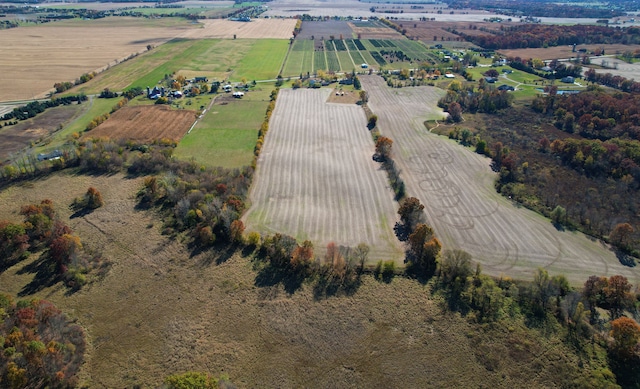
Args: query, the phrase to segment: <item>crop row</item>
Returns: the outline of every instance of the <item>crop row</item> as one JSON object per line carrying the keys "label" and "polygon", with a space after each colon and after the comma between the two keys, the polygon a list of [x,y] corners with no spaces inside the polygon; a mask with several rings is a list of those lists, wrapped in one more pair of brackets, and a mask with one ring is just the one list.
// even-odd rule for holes
{"label": "crop row", "polygon": [[373,51],[370,52],[370,53],[375,60],[381,66],[387,65],[385,59],[381,56],[379,52]]}
{"label": "crop row", "polygon": [[327,50],[326,55],[328,66],[328,70],[331,71],[340,71],[340,64],[339,62],[335,51],[328,51]]}
{"label": "crop row", "polygon": [[365,46],[362,43],[359,39],[356,39],[352,41],[358,49],[359,50],[366,50]]}
{"label": "crop row", "polygon": [[347,50],[343,40],[335,40],[333,41],[335,45],[337,51],[345,51]]}
{"label": "crop row", "polygon": [[331,40],[326,40],[328,41],[324,41],[324,46],[326,51],[335,51],[335,48],[333,42],[335,41]]}
{"label": "crop row", "polygon": [[314,51],[314,70],[326,70],[327,66],[325,58],[325,52],[320,51],[316,51],[315,53]]}

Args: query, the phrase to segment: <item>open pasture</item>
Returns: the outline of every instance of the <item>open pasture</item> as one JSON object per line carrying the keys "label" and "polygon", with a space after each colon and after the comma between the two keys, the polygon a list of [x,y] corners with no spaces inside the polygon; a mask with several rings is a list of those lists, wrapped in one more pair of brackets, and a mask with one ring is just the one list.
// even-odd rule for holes
{"label": "open pasture", "polygon": [[263,146],[250,196],[252,206],[244,216],[248,229],[265,233],[281,232],[303,239],[310,239],[320,250],[332,241],[338,245],[355,246],[362,242],[372,247],[370,259],[401,260],[402,252],[392,230],[397,218],[397,205],[387,182],[386,174],[372,158],[374,145],[366,126],[366,118],[363,110],[355,104],[351,105],[326,103],[331,89],[308,89],[280,90],[278,102],[270,123],[270,129]]}
{"label": "open pasture", "polygon": [[622,274],[635,284],[640,280],[638,272],[620,264],[613,252],[600,242],[591,240],[579,233],[557,231],[549,220],[531,211],[518,207],[495,191],[494,182],[496,175],[490,168],[488,159],[443,137],[429,133],[421,123],[430,117],[424,107],[435,107],[437,100],[443,92],[430,87],[390,89],[379,76],[361,76],[363,89],[369,92],[369,106],[378,117],[378,125],[382,134],[393,139],[394,158],[402,172],[408,195],[418,197],[425,206],[428,223],[433,226],[445,249],[462,249],[470,253],[476,261],[482,264],[483,271],[496,276],[503,274],[521,279],[531,279],[536,268],[544,267],[552,274],[564,274],[573,284],[582,284],[591,274],[609,275]]}
{"label": "open pasture", "polygon": [[205,19],[200,21],[202,28],[190,30],[180,36],[184,38],[197,39],[210,38],[231,39],[235,38],[240,39],[263,39],[267,38],[280,39],[288,39],[292,37],[294,28],[296,23],[296,19],[254,19],[250,22],[241,22],[224,19]]}
{"label": "open pasture", "polygon": [[174,110],[167,106],[153,106],[123,107],[111,115],[109,119],[83,136],[87,138],[97,138],[126,139],[144,142],[163,139],[180,140],[194,122],[196,118],[196,112],[188,110]]}
{"label": "open pasture", "polygon": [[[129,179],[120,174],[94,176],[58,173],[49,177],[6,188],[0,194],[0,219],[23,220],[16,211],[22,205],[52,198],[58,215],[81,239],[86,248],[95,248],[113,263],[104,279],[71,294],[59,284],[46,287],[34,294],[22,295],[20,299],[43,298],[52,302],[84,327],[88,336],[86,359],[80,370],[78,387],[105,388],[162,387],[162,379],[173,372],[202,371],[217,375],[224,371],[239,388],[277,387],[282,388],[316,387],[320,381],[328,387],[389,388],[471,387],[480,381],[493,387],[553,387],[557,380],[553,371],[580,373],[578,357],[566,358],[558,340],[540,343],[540,337],[521,338],[519,326],[513,331],[481,331],[466,317],[447,313],[424,285],[404,277],[396,277],[389,285],[365,274],[358,292],[351,296],[318,299],[311,285],[305,284],[291,295],[279,285],[260,287],[252,259],[236,254],[219,264],[214,263],[221,253],[206,251],[195,255],[178,239],[162,233],[162,222],[153,211],[139,210],[135,198],[144,178]],[[33,257],[0,273],[0,291],[16,295],[35,278],[31,269],[39,256]],[[91,186],[97,187],[105,199],[105,206],[76,218],[68,205]],[[494,370],[486,369],[486,352],[506,356]],[[502,344],[507,344],[525,345],[527,350],[511,353]]]}
{"label": "open pasture", "polygon": [[146,51],[146,45],[158,45],[192,28],[185,20],[181,24],[165,23],[154,20],[127,18],[105,18],[113,23],[75,20],[58,23],[9,29],[0,31],[0,65],[3,81],[0,85],[0,101],[28,99],[44,95],[53,88],[54,83],[64,81],[73,81],[84,73],[95,71],[124,58],[131,54]]}

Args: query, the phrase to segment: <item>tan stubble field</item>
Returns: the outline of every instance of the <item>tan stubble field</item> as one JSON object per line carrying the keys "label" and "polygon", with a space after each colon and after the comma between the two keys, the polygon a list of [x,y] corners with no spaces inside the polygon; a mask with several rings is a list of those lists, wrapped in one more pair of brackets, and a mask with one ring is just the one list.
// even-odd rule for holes
{"label": "tan stubble field", "polygon": [[147,45],[156,46],[179,35],[192,27],[185,22],[183,26],[157,26],[144,21],[131,18],[105,18],[105,21],[72,21],[59,24],[53,23],[37,26],[22,27],[0,31],[0,67],[3,73],[3,81],[0,85],[0,101],[20,100],[43,96],[53,88],[54,82],[73,81],[85,73],[95,71],[135,53],[146,51]]}
{"label": "tan stubble field", "polygon": [[609,276],[621,273],[636,285],[640,279],[638,271],[620,264],[613,252],[601,242],[591,240],[579,233],[557,231],[549,220],[531,211],[521,208],[496,192],[494,186],[496,175],[490,168],[490,160],[445,138],[429,133],[422,124],[424,120],[438,115],[437,101],[444,91],[429,87],[390,89],[379,76],[363,76],[362,86],[370,95],[369,106],[379,118],[378,123],[381,133],[394,141],[393,157],[402,170],[402,176],[406,184],[408,195],[418,197],[425,206],[428,222],[433,226],[445,249],[459,248],[469,252],[487,273],[496,276],[503,274],[516,278],[531,279],[537,267],[547,268],[552,274],[565,274],[573,284],[582,284],[591,275]]}
{"label": "tan stubble field", "polygon": [[402,249],[393,232],[393,226],[397,219],[397,206],[386,178],[386,174],[372,158],[375,146],[366,126],[366,118],[363,109],[355,104],[338,104],[326,102],[332,91],[328,89],[315,90],[307,89],[293,90],[287,89],[280,91],[268,134],[258,162],[258,168],[250,196],[252,206],[245,216],[249,228],[263,233],[282,232],[301,239],[309,239],[320,249],[330,242],[355,248],[360,242],[372,246],[370,258],[402,261]]}

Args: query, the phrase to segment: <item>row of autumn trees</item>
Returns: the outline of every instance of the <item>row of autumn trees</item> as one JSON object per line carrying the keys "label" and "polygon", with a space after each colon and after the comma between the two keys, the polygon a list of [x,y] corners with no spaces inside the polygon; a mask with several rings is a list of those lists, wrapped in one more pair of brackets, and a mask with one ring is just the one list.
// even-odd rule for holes
{"label": "row of autumn trees", "polygon": [[640,43],[640,28],[636,27],[623,28],[592,25],[554,25],[532,24],[521,24],[508,27],[503,27],[499,30],[486,31],[486,34],[466,34],[462,31],[457,31],[464,39],[486,49],[496,50],[501,49],[534,48],[553,46],[563,46],[577,44],[633,44]]}
{"label": "row of autumn trees", "polygon": [[11,389],[34,388],[61,388],[74,387],[78,382],[76,375],[82,365],[86,344],[84,331],[50,302],[37,299],[16,301],[9,295],[0,293],[0,354],[0,387]]}

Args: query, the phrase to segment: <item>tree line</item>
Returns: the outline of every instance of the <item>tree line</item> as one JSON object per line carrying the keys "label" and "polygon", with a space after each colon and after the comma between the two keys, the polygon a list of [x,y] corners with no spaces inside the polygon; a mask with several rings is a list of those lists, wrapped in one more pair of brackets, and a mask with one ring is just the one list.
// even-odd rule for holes
{"label": "tree line", "polygon": [[534,48],[580,44],[640,44],[640,27],[612,27],[593,25],[574,25],[570,26],[562,25],[522,24],[511,26],[502,26],[498,31],[492,30],[483,35],[476,34],[470,35],[460,31],[458,33],[466,40],[486,49],[498,50],[503,49]]}
{"label": "tree line", "polygon": [[25,120],[34,117],[38,114],[43,112],[49,108],[57,107],[61,105],[69,105],[75,102],[80,103],[87,100],[87,96],[83,94],[68,96],[56,98],[53,98],[47,101],[34,101],[14,109],[3,116],[0,120],[12,120],[10,119]]}

